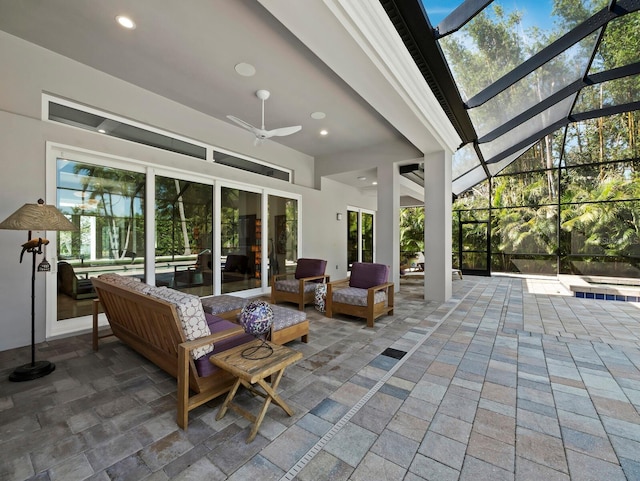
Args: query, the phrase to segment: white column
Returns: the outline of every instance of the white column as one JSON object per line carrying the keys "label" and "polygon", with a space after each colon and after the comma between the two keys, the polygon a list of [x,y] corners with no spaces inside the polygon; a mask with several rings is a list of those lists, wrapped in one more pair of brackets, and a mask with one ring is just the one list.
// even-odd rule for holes
{"label": "white column", "polygon": [[452,154],[447,151],[440,151],[435,153],[425,155],[424,169],[425,173],[424,188],[425,216],[425,274],[424,279],[425,299],[441,302],[448,300],[452,294],[452,213],[451,209],[452,199]]}
{"label": "white column", "polygon": [[376,262],[391,265],[390,281],[395,283],[395,291],[399,291],[400,279],[400,247],[399,218],[400,195],[399,172],[395,164],[390,163],[377,167],[378,188],[377,197],[377,211],[375,221],[375,236],[376,244],[375,248]]}

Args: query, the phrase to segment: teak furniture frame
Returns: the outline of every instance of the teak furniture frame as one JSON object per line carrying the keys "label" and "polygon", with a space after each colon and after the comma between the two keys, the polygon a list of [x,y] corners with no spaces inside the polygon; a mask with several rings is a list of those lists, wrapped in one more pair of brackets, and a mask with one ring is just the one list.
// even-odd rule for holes
{"label": "teak furniture frame", "polygon": [[[394,305],[394,282],[389,282],[371,287],[367,289],[367,305],[363,306],[337,302],[333,301],[333,292],[337,288],[349,286],[349,279],[331,282],[327,284],[326,305],[326,315],[331,318],[334,314],[341,313],[366,319],[368,327],[374,327],[374,320],[383,315],[393,315]],[[376,292],[385,290],[386,294],[386,302],[374,303],[374,297]]]}
{"label": "teak furniture frame", "polygon": [[135,291],[122,286],[92,278],[93,284],[98,295],[93,304],[93,348],[97,351],[99,338],[107,336],[98,333],[98,303],[102,304],[113,334],[134,350],[177,379],[177,423],[182,429],[187,430],[189,411],[229,391],[234,381],[233,376],[222,369],[206,377],[199,376],[190,352],[194,348],[219,341],[243,333],[243,329],[239,326],[192,341],[186,340],[175,306],[170,303]]}
{"label": "teak furniture frame", "polygon": [[297,304],[300,311],[304,310],[306,304],[314,303],[315,299],[315,290],[305,292],[305,285],[312,282],[318,285],[317,281],[330,282],[330,275],[325,274],[317,276],[296,279],[299,283],[298,292],[279,291],[275,288],[277,280],[283,280],[294,275],[292,274],[278,274],[272,276],[271,287],[271,297],[270,302],[275,305],[279,302],[289,302]]}
{"label": "teak furniture frame", "polygon": [[[235,376],[236,380],[216,416],[216,420],[221,420],[229,407],[253,423],[252,428],[246,442],[251,443],[255,438],[269,406],[272,402],[282,408],[291,417],[294,412],[276,392],[286,367],[303,358],[301,353],[287,347],[269,343],[273,353],[266,358],[258,359],[246,359],[242,353],[247,349],[261,345],[261,341],[257,340],[251,343],[235,347],[210,357],[210,362]],[[242,385],[254,394],[263,397],[264,401],[258,415],[254,415],[232,401],[240,385]],[[255,388],[256,384],[262,388],[262,391]],[[264,379],[271,377],[270,384]]]}

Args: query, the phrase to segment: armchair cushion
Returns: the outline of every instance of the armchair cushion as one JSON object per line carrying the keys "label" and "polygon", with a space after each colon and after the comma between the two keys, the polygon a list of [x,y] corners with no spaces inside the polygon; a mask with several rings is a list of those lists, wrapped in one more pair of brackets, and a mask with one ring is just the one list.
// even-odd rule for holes
{"label": "armchair cushion", "polygon": [[295,278],[298,279],[310,277],[321,276],[325,274],[326,266],[327,262],[326,260],[306,258],[298,258],[297,263],[295,274]]}
{"label": "armchair cushion", "polygon": [[[334,290],[332,294],[332,300],[335,302],[359,306],[367,306],[367,298],[368,294],[367,289],[351,287],[346,287],[346,288]],[[377,304],[386,301],[386,290],[379,290],[374,293],[374,303]]]}
{"label": "armchair cushion", "polygon": [[[286,279],[284,280],[277,280],[275,284],[275,289],[278,291],[294,293],[298,293],[300,281],[293,279]],[[304,287],[304,293],[314,292],[317,284],[314,282],[305,282]]]}
{"label": "armchair cushion", "polygon": [[349,282],[349,286],[355,288],[366,289],[386,283],[388,281],[389,271],[389,266],[377,263],[366,263],[354,262],[352,266],[351,274]]}

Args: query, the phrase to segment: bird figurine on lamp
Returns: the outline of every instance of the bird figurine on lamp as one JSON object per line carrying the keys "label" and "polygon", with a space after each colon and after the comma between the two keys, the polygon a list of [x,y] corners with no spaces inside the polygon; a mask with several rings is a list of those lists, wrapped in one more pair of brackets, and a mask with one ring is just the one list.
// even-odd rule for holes
{"label": "bird figurine on lamp", "polygon": [[41,255],[42,251],[41,246],[50,244],[48,239],[38,237],[30,240],[22,245],[22,251],[20,255],[20,263],[22,263],[23,257],[25,252],[31,253],[34,252]]}

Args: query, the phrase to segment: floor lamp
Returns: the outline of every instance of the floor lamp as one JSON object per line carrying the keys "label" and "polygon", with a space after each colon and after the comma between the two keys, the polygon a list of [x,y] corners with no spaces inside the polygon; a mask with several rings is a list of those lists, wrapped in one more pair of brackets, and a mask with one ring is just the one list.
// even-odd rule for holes
{"label": "floor lamp", "polygon": [[[31,300],[31,363],[17,367],[10,376],[8,380],[18,382],[36,379],[47,375],[55,370],[55,364],[48,361],[35,361],[35,288],[36,256],[43,253],[42,246],[49,243],[48,239],[40,238],[32,239],[31,235],[32,231],[50,231],[77,230],[76,226],[72,223],[54,206],[45,204],[43,200],[39,199],[37,204],[26,204],[11,215],[0,224],[0,229],[17,230],[28,230],[28,241],[22,245],[22,251],[20,257],[21,263],[25,252],[32,254]],[[50,266],[45,257],[38,267],[38,271],[50,271]]]}

